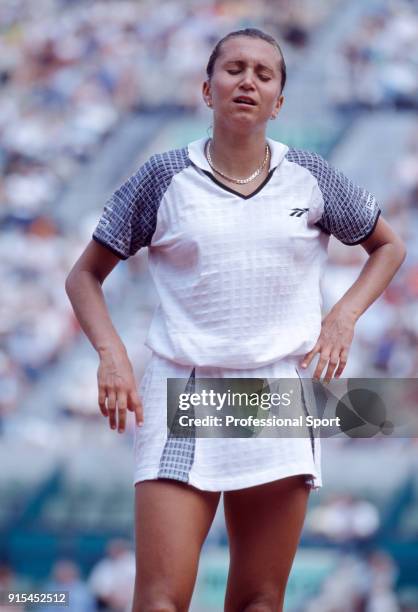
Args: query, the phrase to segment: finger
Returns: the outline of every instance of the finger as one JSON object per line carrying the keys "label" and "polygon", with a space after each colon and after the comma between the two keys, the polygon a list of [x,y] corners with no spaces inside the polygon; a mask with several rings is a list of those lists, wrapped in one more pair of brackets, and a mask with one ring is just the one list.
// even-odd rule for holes
{"label": "finger", "polygon": [[109,424],[112,429],[116,429],[116,395],[115,390],[112,389],[108,390],[108,396],[107,407],[109,415]]}
{"label": "finger", "polygon": [[143,424],[144,420],[143,412],[143,408],[141,400],[140,400],[136,390],[132,390],[129,394],[129,406],[131,410],[135,412],[135,416],[137,425],[139,426]]}
{"label": "finger", "polygon": [[310,365],[311,362],[315,355],[316,354],[320,351],[320,345],[317,343],[311,351],[306,354],[303,358],[301,365],[301,367],[306,368]]}
{"label": "finger", "polygon": [[127,403],[126,392],[119,392],[117,397],[118,411],[117,409],[118,417],[118,432],[121,433],[125,430],[126,422]]}
{"label": "finger", "polygon": [[320,354],[320,358],[318,362],[315,370],[313,376],[313,378],[319,381],[321,377],[323,371],[329,359],[329,352],[327,351],[328,352],[323,352]]}
{"label": "finger", "polygon": [[338,378],[340,377],[347,363],[348,355],[348,350],[344,348],[340,355],[340,359],[338,367],[335,373],[335,377]]}
{"label": "finger", "polygon": [[331,354],[324,380],[325,383],[329,383],[331,380],[333,376],[335,370],[338,364],[338,352],[334,350]]}
{"label": "finger", "polygon": [[103,416],[108,417],[108,411],[106,405],[106,390],[104,385],[99,384],[98,393],[98,402],[100,410]]}

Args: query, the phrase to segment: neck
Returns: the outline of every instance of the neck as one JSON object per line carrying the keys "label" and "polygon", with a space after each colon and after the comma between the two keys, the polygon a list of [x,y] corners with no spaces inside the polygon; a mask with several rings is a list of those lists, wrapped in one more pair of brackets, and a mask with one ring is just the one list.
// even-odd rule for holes
{"label": "neck", "polygon": [[215,125],[212,140],[211,153],[214,165],[223,171],[225,174],[239,178],[243,178],[251,174],[262,162],[265,155],[266,137],[264,131],[256,134],[245,135],[227,132],[216,128]]}

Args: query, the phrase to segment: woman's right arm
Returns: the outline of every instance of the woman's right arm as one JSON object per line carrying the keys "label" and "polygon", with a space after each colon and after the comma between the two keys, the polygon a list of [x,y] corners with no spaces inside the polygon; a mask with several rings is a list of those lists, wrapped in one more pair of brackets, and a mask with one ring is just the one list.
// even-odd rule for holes
{"label": "woman's right arm", "polygon": [[98,401],[101,413],[109,419],[110,428],[123,432],[126,424],[126,411],[129,410],[135,413],[137,425],[143,424],[143,410],[138,396],[134,372],[123,343],[112,323],[103,294],[102,285],[107,276],[119,262],[120,258],[109,250],[92,239],[66,278],[65,288],[80,326],[97,352],[100,360],[98,371]]}

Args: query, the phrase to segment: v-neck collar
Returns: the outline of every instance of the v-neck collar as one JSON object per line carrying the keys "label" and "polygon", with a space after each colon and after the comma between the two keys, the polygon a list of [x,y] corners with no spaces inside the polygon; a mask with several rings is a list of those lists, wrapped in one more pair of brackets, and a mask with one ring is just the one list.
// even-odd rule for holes
{"label": "v-neck collar", "polygon": [[261,191],[263,187],[267,184],[273,175],[275,168],[272,168],[264,180],[254,191],[247,195],[235,190],[232,188],[226,185],[217,179],[211,172],[204,170],[203,171],[213,182],[222,188],[231,193],[238,196],[243,199],[248,199],[254,196]]}
{"label": "v-neck collar", "polygon": [[271,178],[276,167],[280,165],[289,149],[287,145],[269,138],[266,139],[271,151],[269,173],[263,182],[250,194],[245,195],[224,184],[215,177],[205,155],[205,148],[208,138],[205,137],[189,143],[188,148],[189,159],[198,167],[216,184],[227,191],[236,195],[243,199],[248,199],[256,195],[268,182]]}

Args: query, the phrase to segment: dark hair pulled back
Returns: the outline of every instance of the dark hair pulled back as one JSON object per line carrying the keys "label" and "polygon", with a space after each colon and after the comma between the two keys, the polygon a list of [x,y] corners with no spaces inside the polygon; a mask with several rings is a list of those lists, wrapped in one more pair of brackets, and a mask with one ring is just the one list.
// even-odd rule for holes
{"label": "dark hair pulled back", "polygon": [[213,74],[215,62],[219,55],[220,55],[222,44],[231,38],[241,36],[245,36],[262,39],[270,44],[278,51],[280,56],[281,84],[281,91],[283,91],[286,81],[286,66],[282,51],[278,43],[273,36],[270,35],[257,28],[246,28],[236,31],[230,32],[217,42],[210,56],[206,69],[208,79],[210,80]]}

